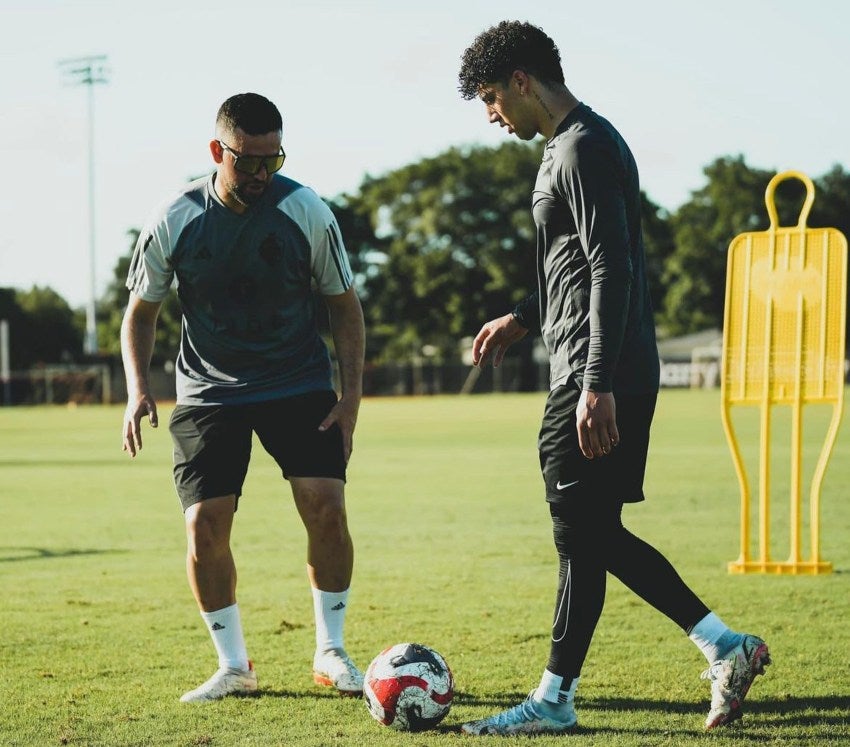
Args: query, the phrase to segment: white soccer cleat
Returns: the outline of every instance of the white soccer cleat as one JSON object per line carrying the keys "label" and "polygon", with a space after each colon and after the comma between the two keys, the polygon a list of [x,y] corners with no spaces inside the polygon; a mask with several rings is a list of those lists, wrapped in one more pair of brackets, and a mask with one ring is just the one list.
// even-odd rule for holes
{"label": "white soccer cleat", "polygon": [[461,729],[463,733],[474,735],[501,735],[558,733],[572,731],[577,725],[577,718],[571,697],[565,704],[559,704],[557,714],[546,704],[532,700],[533,692],[525,701],[509,709],[487,718],[462,724]]}
{"label": "white soccer cleat", "polygon": [[739,644],[722,659],[715,662],[701,674],[701,678],[710,680],[712,695],[710,710],[705,723],[705,728],[709,730],[732,722],[742,717],[741,705],[756,676],[764,673],[764,668],[772,663],[768,648],[764,641],[756,636],[745,634]]}
{"label": "white soccer cleat", "polygon": [[361,696],[363,689],[363,675],[343,649],[334,649],[315,653],[313,664],[313,678],[315,683],[323,686],[335,688],[341,695],[352,696]]}
{"label": "white soccer cleat", "polygon": [[221,668],[209,679],[197,688],[186,693],[180,698],[180,702],[191,703],[196,703],[216,701],[228,696],[243,696],[255,693],[258,688],[258,679],[252,663],[249,660],[249,669],[245,670],[234,668]]}

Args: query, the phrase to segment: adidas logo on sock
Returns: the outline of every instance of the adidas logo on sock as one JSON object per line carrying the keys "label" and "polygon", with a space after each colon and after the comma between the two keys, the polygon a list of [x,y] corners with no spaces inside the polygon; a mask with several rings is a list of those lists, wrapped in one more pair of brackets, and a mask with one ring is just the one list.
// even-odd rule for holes
{"label": "adidas logo on sock", "polygon": [[216,622],[211,626],[211,630],[216,631],[223,630],[227,627],[217,622]]}
{"label": "adidas logo on sock", "polygon": [[331,610],[335,611],[339,611],[346,607],[344,602],[339,602],[339,603],[331,607]]}

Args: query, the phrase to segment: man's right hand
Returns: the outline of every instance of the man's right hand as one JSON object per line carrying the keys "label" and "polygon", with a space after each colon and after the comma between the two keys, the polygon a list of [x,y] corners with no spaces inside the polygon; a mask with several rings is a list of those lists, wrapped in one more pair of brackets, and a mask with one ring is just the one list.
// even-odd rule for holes
{"label": "man's right hand", "polygon": [[492,366],[497,367],[501,363],[508,348],[527,334],[528,330],[517,322],[513,315],[509,313],[502,317],[492,320],[484,325],[474,339],[472,349],[472,356],[473,364],[482,368],[492,356]]}
{"label": "man's right hand", "polygon": [[128,398],[128,403],[124,414],[123,431],[123,450],[128,452],[131,457],[135,457],[138,451],[142,450],[141,420],[144,416],[148,416],[151,427],[155,428],[159,425],[155,400],[148,394],[141,394],[134,397]]}

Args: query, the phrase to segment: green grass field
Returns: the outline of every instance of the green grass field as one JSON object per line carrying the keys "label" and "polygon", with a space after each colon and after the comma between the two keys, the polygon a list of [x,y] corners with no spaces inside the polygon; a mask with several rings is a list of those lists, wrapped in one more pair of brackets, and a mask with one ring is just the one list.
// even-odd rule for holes
{"label": "green grass field", "polygon": [[[147,430],[143,454],[132,463],[120,450],[121,407],[0,409],[0,581],[4,595],[0,620],[0,745],[467,745],[476,740],[457,733],[459,723],[514,704],[536,685],[546,661],[557,565],[537,467],[535,439],[545,397],[538,394],[367,400],[362,407],[347,491],[351,527],[356,545],[355,577],[347,627],[347,649],[363,667],[385,645],[409,640],[429,644],[446,656],[456,677],[456,704],[438,731],[400,735],[376,724],[359,700],[337,698],[313,686],[310,675],[313,640],[311,599],[304,570],[305,538],[285,485],[270,459],[257,447],[234,528],[234,548],[240,575],[239,596],[248,647],[260,677],[261,697],[200,706],[182,705],[177,697],[212,674],[215,657],[185,580],[183,524],[170,477],[169,407],[162,407],[160,430]],[[708,604],[729,624],[767,638],[775,663],[750,691],[743,723],[708,735],[701,730],[710,695],[702,656],[675,626],[611,578],[605,609],[583,673],[577,702],[581,729],[570,737],[483,738],[486,743],[632,747],[651,745],[850,745],[850,432],[844,424],[823,485],[822,556],[836,566],[833,575],[814,577],[730,576],[725,565],[738,555],[738,487],[721,427],[718,392],[663,391],[656,418],[644,504],[625,509],[625,524],[663,551]],[[779,495],[772,524],[778,559],[787,557],[787,501]],[[807,464],[812,464],[825,418],[816,412],[806,445]],[[786,473],[789,453],[784,438],[774,451],[777,470]]]}

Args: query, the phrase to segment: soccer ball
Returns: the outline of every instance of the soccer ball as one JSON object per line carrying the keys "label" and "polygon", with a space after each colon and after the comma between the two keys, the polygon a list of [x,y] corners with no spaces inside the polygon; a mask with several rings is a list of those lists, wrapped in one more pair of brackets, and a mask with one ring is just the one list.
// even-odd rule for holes
{"label": "soccer ball", "polygon": [[449,712],[453,697],[453,676],[443,657],[436,651],[426,646],[413,643],[402,643],[390,647],[378,654],[369,665],[364,676],[364,696],[367,707],[371,715],[382,724],[401,731],[421,731],[436,726]]}

